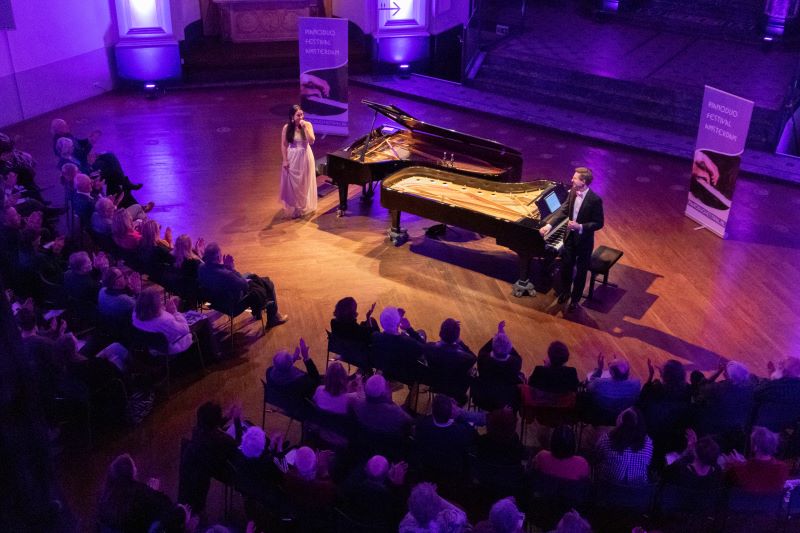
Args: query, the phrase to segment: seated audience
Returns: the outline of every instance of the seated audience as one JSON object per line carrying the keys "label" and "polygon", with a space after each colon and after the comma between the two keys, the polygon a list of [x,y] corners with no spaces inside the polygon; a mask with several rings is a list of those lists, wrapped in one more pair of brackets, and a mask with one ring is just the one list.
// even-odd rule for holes
{"label": "seated audience", "polygon": [[779,431],[793,426],[800,416],[800,358],[794,357],[785,357],[779,364],[779,368],[775,369],[771,362],[768,368],[771,372],[770,379],[759,382],[754,392],[755,402],[761,406],[757,423],[769,428],[774,431]]}
{"label": "seated audience", "polygon": [[90,228],[94,234],[112,236],[113,218],[116,207],[111,199],[107,197],[103,197],[98,199],[94,206],[95,210],[91,215],[90,222]]}
{"label": "seated audience", "polygon": [[750,439],[752,456],[746,460],[735,451],[730,466],[727,472],[729,481],[736,487],[750,492],[765,493],[782,491],[785,483],[789,476],[790,468],[788,464],[775,458],[778,447],[778,435],[763,427],[756,427],[752,430]]}
{"label": "seated audience", "polygon": [[720,490],[722,482],[722,471],[718,463],[720,455],[720,446],[710,437],[705,437],[698,439],[696,433],[691,429],[687,429],[687,446],[683,453],[671,464],[664,470],[664,479],[676,484],[693,490],[704,491]]}
{"label": "seated audience", "polygon": [[579,384],[576,368],[565,366],[569,358],[569,350],[565,344],[559,341],[553,341],[548,348],[545,364],[535,367],[529,379],[528,384],[538,391],[553,394],[560,394],[576,392]]}
{"label": "seated audience", "polygon": [[456,419],[453,402],[451,398],[438,393],[434,398],[432,404],[432,415],[423,418],[416,424],[414,439],[414,447],[416,458],[428,472],[445,474],[449,476],[462,477],[466,473],[468,455],[472,450],[477,437],[476,431],[466,423]]}
{"label": "seated audience", "polygon": [[198,279],[201,287],[208,292],[212,305],[221,305],[231,309],[240,303],[250,308],[254,318],[260,321],[262,312],[266,309],[267,315],[267,328],[273,327],[285,323],[289,316],[279,313],[274,285],[268,277],[262,277],[252,274],[245,277],[235,270],[233,257],[229,255],[223,256],[218,243],[211,242],[206,246],[203,256],[203,264],[198,267]]}
{"label": "seated audience", "polygon": [[755,403],[755,382],[751,377],[746,366],[736,361],[730,361],[725,364],[723,369],[726,379],[720,382],[709,382],[700,386],[695,402],[695,425],[700,435],[718,435],[725,449],[735,447],[737,441],[743,436]]}
{"label": "seated audience", "polygon": [[[319,409],[336,414],[348,414],[350,403],[360,395],[356,390],[350,391],[350,380],[348,375],[342,364],[337,361],[333,361],[328,367],[324,378],[323,385],[318,386],[313,396],[314,403]],[[355,379],[354,386],[357,386]]]}
{"label": "seated audience", "polygon": [[193,342],[193,338],[187,320],[177,309],[175,299],[169,298],[165,307],[162,303],[162,298],[158,289],[152,286],[142,290],[137,299],[133,316],[133,326],[140,330],[153,333],[161,333],[166,337],[169,355],[179,354],[189,349]]}
{"label": "seated audience", "polygon": [[364,386],[365,399],[356,398],[351,404],[351,408],[359,425],[371,431],[384,434],[394,434],[400,437],[407,435],[410,429],[413,418],[399,406],[393,402],[388,384],[382,375],[373,375],[366,382]]}
{"label": "seated audience", "polygon": [[345,501],[344,506],[348,513],[361,522],[379,526],[396,527],[403,515],[405,502],[408,496],[408,491],[405,486],[405,477],[408,467],[404,462],[392,464],[384,457],[380,455],[375,455],[368,460],[365,465],[356,468],[343,484],[342,490]]}
{"label": "seated audience", "polygon": [[254,498],[263,505],[274,507],[280,504],[280,493],[278,489],[282,476],[273,459],[277,456],[283,456],[283,451],[275,446],[283,440],[279,438],[270,440],[260,426],[250,426],[242,435],[239,449],[241,453],[235,456],[232,460],[235,470],[235,482],[238,489],[246,498]]}
{"label": "seated audience", "polygon": [[653,444],[647,433],[646,426],[641,413],[636,408],[628,408],[619,415],[616,426],[608,433],[601,436],[596,445],[597,464],[595,473],[599,480],[630,485],[644,485],[648,483],[648,470],[653,454]]}
{"label": "seated audience", "polygon": [[550,437],[550,450],[540,450],[530,463],[533,470],[547,476],[573,481],[588,479],[590,474],[590,468],[587,460],[576,454],[576,435],[569,425],[561,425],[554,429]]}
{"label": "seated audience", "polygon": [[[79,251],[71,254],[69,258],[69,269],[64,274],[63,282],[65,291],[69,297],[77,301],[84,302],[97,302],[100,284],[93,269],[92,261],[88,253],[84,251]],[[97,262],[98,266],[108,267],[108,261],[104,254]],[[101,257],[102,251],[97,257]]]}
{"label": "seated audience", "polygon": [[587,409],[590,419],[604,425],[613,425],[617,415],[625,409],[636,404],[641,388],[641,384],[639,380],[630,376],[630,366],[627,360],[615,357],[609,364],[607,375],[603,371],[605,358],[603,354],[599,354],[597,360],[597,367],[589,377],[587,385]]}
{"label": "seated audience", "polygon": [[174,263],[174,258],[171,253],[172,243],[172,235],[171,228],[165,229],[164,240],[160,236],[160,228],[158,222],[152,219],[148,219],[142,223],[140,232],[141,238],[138,246],[139,264],[142,270],[157,282],[162,281],[166,270]]}
{"label": "seated audience", "polygon": [[578,512],[573,509],[564,514],[560,521],[558,523],[555,530],[550,533],[592,533],[592,527]]}
{"label": "seated audience", "polygon": [[472,386],[472,393],[473,399],[478,406],[485,410],[492,410],[499,409],[505,406],[515,406],[518,400],[518,392],[517,385],[523,382],[521,371],[522,359],[513,347],[511,341],[505,332],[505,322],[501,321],[498,325],[498,330],[495,336],[491,339],[479,350],[477,362],[478,375]]}
{"label": "seated audience", "polygon": [[75,191],[71,199],[73,212],[79,219],[81,225],[81,229],[89,229],[95,208],[96,199],[92,194],[92,183],[90,178],[84,174],[78,174],[75,178]]}
{"label": "seated audience", "polygon": [[334,311],[334,316],[331,320],[330,324],[332,334],[340,338],[358,342],[369,343],[372,334],[380,331],[378,324],[372,316],[375,306],[374,302],[367,312],[364,321],[360,322],[357,321],[358,313],[356,300],[351,297],[345,297],[337,302]]}
{"label": "seated audience", "polygon": [[[58,324],[54,321],[51,325],[51,331],[42,334],[37,327],[37,317],[30,299],[16,313],[15,319],[20,332],[23,359],[26,363],[25,373],[31,378],[39,398],[50,398],[55,388],[56,364],[54,358],[56,346],[53,336],[58,334]],[[62,321],[62,327],[67,326]]]}
{"label": "seated audience", "polygon": [[676,360],[669,360],[660,368],[661,380],[653,380],[655,368],[648,358],[648,379],[641,391],[638,406],[644,417],[648,434],[653,438],[654,452],[659,464],[667,452],[679,451],[685,448],[685,432],[689,425],[691,412],[691,389],[686,380],[686,372],[683,364]]}
{"label": "seated audience", "polygon": [[116,326],[131,326],[132,315],[136,302],[136,298],[141,290],[141,278],[138,273],[132,272],[127,276],[119,269],[114,266],[105,271],[103,278],[103,287],[99,290],[98,301],[98,310],[102,317],[110,323]]}
{"label": "seated audience", "polygon": [[146,484],[138,481],[136,467],[130,455],[124,454],[115,458],[110,465],[105,484],[98,506],[98,522],[104,526],[120,533],[140,533],[149,529],[152,524],[166,513],[172,506],[170,498],[158,490],[159,483],[157,479],[152,479]]}
{"label": "seated audience", "polygon": [[438,531],[437,517],[442,513],[453,513],[454,517],[443,517],[443,521],[452,523],[454,518],[467,525],[466,514],[460,509],[437,494],[435,485],[428,483],[420,483],[413,488],[408,499],[408,512],[400,523],[398,533],[420,533]]}
{"label": "seated audience", "polygon": [[472,372],[477,359],[475,355],[460,338],[460,324],[456,319],[448,318],[442,322],[439,335],[440,341],[430,343],[426,346],[425,357],[427,364],[427,383],[435,390],[453,398],[461,405],[465,404],[467,400],[467,391],[472,380]]}
{"label": "seated audience", "polygon": [[473,530],[476,533],[522,533],[524,530],[524,525],[525,515],[519,510],[513,497],[508,497],[500,500],[492,505],[489,515],[489,519],[483,522],[477,524]]}
{"label": "seated audience", "polygon": [[117,209],[114,213],[112,221],[112,237],[116,245],[124,252],[133,252],[138,249],[139,243],[141,240],[141,233],[134,228],[133,220],[129,212],[125,209]]}
{"label": "seated audience", "polygon": [[92,166],[93,170],[99,172],[100,176],[106,183],[106,191],[109,196],[116,196],[123,192],[122,199],[118,202],[119,207],[126,208],[134,204],[139,203],[130,192],[134,190],[142,189],[142,183],[135,184],[124,174],[119,161],[115,155],[111,153],[104,153],[97,156]]}
{"label": "seated audience", "polygon": [[490,412],[487,416],[487,432],[479,437],[477,441],[477,457],[484,462],[503,465],[519,465],[525,456],[525,451],[516,429],[517,423],[516,414],[508,407],[507,407]]}
{"label": "seated audience", "polygon": [[[288,411],[292,414],[304,413],[306,409],[305,399],[313,395],[320,381],[320,375],[314,362],[309,356],[309,348],[302,337],[298,347],[294,349],[294,354],[290,354],[287,350],[278,351],[273,357],[273,362],[266,372],[266,384],[271,403]],[[295,367],[294,363],[302,359],[307,372],[305,372]]]}
{"label": "seated audience", "polygon": [[59,149],[59,140],[63,138],[69,139],[73,145],[71,155],[77,160],[77,164],[86,169],[81,171],[88,173],[90,155],[101,134],[100,130],[94,130],[86,139],[78,139],[73,135],[67,122],[63,119],[57,118],[52,121],[50,130],[53,137],[53,151],[57,157],[61,157],[62,150]]}
{"label": "seated audience", "polygon": [[383,309],[380,316],[380,321],[383,331],[373,333],[371,340],[371,360],[376,369],[382,370],[388,379],[401,382],[410,386],[418,381],[421,376],[424,345],[423,339],[411,326],[401,310],[395,307],[390,306]]}
{"label": "seated audience", "polygon": [[284,485],[289,502],[301,513],[309,513],[309,517],[324,519],[316,513],[326,514],[330,512],[337,495],[337,488],[330,476],[331,463],[333,459],[333,453],[329,451],[321,451],[317,453],[312,449],[306,446],[296,449],[293,463],[284,476]]}

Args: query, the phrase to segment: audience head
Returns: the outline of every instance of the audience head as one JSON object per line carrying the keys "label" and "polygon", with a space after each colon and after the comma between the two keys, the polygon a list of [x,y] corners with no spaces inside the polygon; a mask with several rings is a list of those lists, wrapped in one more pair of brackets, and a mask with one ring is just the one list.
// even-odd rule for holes
{"label": "audience head", "polygon": [[133,221],[129,212],[125,209],[118,209],[113,213],[112,224],[112,234],[116,237],[123,237],[133,232]]}
{"label": "audience head", "polygon": [[764,427],[759,426],[755,426],[751,433],[751,447],[755,455],[769,456],[771,457],[775,455],[778,449],[778,435]]}
{"label": "audience head", "polygon": [[364,386],[364,391],[367,401],[374,401],[372,402],[383,401],[386,397],[388,392],[387,389],[387,382],[383,376],[377,374],[368,378]]}
{"label": "audience head", "polygon": [[136,302],[134,312],[137,319],[141,321],[147,321],[152,320],[158,317],[162,310],[162,302],[160,292],[154,287],[147,287],[140,292]]}
{"label": "audience head", "polygon": [[52,135],[61,134],[68,134],[70,131],[68,124],[64,119],[56,118],[51,121],[51,125],[50,130]]}
{"label": "audience head", "polygon": [[258,426],[251,426],[243,433],[240,449],[245,458],[254,459],[261,457],[266,446],[266,435],[263,429]]}
{"label": "audience head", "polygon": [[209,431],[219,429],[225,424],[226,420],[222,412],[222,406],[217,402],[211,401],[207,401],[198,407],[196,414],[197,423],[197,427],[204,431]]}
{"label": "audience head", "polygon": [[730,361],[726,364],[725,373],[729,381],[730,381],[734,384],[743,384],[747,382],[749,378],[749,371],[745,365],[736,361]]}
{"label": "audience head", "polygon": [[56,151],[60,157],[64,158],[68,158],[72,157],[74,149],[74,144],[72,140],[68,137],[60,137],[56,142]]}
{"label": "audience head", "polygon": [[74,178],[74,186],[77,191],[83,193],[91,193],[92,189],[92,185],[91,178],[84,174],[77,174]]}
{"label": "audience head", "polygon": [[198,258],[193,250],[191,239],[187,234],[180,234],[175,241],[172,252],[175,259],[175,263],[177,267],[180,267],[184,260]]}
{"label": "audience head", "polygon": [[112,200],[106,197],[101,197],[95,204],[95,210],[99,215],[101,217],[105,219],[112,219],[114,212],[116,208]]}
{"label": "audience head", "polygon": [[16,322],[19,328],[23,333],[34,333],[36,329],[36,315],[33,309],[23,305],[15,315]]}
{"label": "audience head", "polygon": [[124,484],[129,483],[135,480],[137,473],[135,464],[131,456],[127,453],[118,456],[112,461],[109,467],[106,480],[107,486],[111,485]]}
{"label": "audience head", "polygon": [[2,155],[13,151],[14,147],[14,143],[12,139],[8,135],[4,133],[0,133],[0,155]]}
{"label": "audience head", "polygon": [[347,391],[348,376],[346,371],[341,363],[336,360],[329,365],[324,377],[324,389],[333,396],[339,396]]}
{"label": "audience head", "polygon": [[694,451],[696,459],[702,464],[708,466],[716,466],[720,453],[720,447],[711,437],[706,436],[697,440]]}
{"label": "audience head", "polygon": [[671,358],[664,365],[662,371],[662,378],[664,385],[668,388],[679,388],[686,384],[686,371],[684,365],[680,362]]}
{"label": "audience head", "polygon": [[630,372],[630,365],[627,360],[622,358],[618,358],[611,361],[608,367],[610,376],[615,380],[619,381],[623,381],[628,379]]}
{"label": "audience head", "polygon": [[127,286],[127,279],[120,269],[112,266],[111,268],[107,269],[103,276],[102,283],[108,289],[119,291],[124,290]]}
{"label": "audience head", "polygon": [[549,346],[547,351],[549,363],[551,367],[560,367],[566,364],[569,358],[569,349],[562,341],[554,341]]}
{"label": "audience head", "polygon": [[295,456],[295,463],[294,465],[301,478],[308,480],[312,480],[316,478],[317,462],[317,456],[313,449],[306,446],[297,449]]}
{"label": "audience head", "polygon": [[460,339],[460,322],[452,318],[447,318],[442,323],[440,327],[439,336],[442,342],[446,344],[455,344]]}
{"label": "audience head", "polygon": [[62,174],[68,183],[73,183],[79,172],[78,166],[73,163],[65,163],[61,168]]}
{"label": "audience head", "polygon": [[551,435],[550,442],[550,450],[553,456],[559,459],[565,459],[574,456],[576,451],[576,437],[574,432],[570,426],[563,424],[554,429]]}
{"label": "audience head", "polygon": [[221,249],[218,243],[214,242],[211,242],[206,245],[203,255],[202,259],[204,263],[208,263],[217,264],[222,262],[222,254]]}
{"label": "audience head", "polygon": [[141,236],[140,246],[146,248],[155,247],[160,236],[160,228],[158,223],[153,219],[147,219],[142,225],[140,230]]}
{"label": "audience head", "polygon": [[431,483],[424,482],[418,484],[412,489],[408,501],[408,506],[409,512],[416,521],[419,526],[424,527],[431,523],[436,517],[443,506],[440,498],[436,491],[436,487]]}
{"label": "audience head", "polygon": [[41,242],[41,229],[31,227],[27,227],[20,230],[20,237],[19,244],[20,250],[31,252],[38,250]]}
{"label": "audience head", "polygon": [[635,408],[628,408],[621,412],[617,417],[616,426],[609,433],[609,437],[613,448],[619,452],[629,448],[635,451],[639,451],[644,445],[646,437],[646,428],[644,418],[641,412]]}
{"label": "audience head", "polygon": [[499,332],[493,337],[492,344],[492,355],[498,359],[506,359],[511,352],[513,348],[510,338],[504,332]]}
{"label": "audience head", "polygon": [[334,311],[334,318],[339,321],[346,322],[355,321],[357,317],[357,301],[352,297],[345,297],[337,302]]}
{"label": "audience head", "polygon": [[500,442],[507,442],[513,440],[516,435],[516,417],[513,412],[508,406],[504,408],[492,411],[487,414],[486,422],[487,424],[487,435],[493,440]]}
{"label": "audience head", "polygon": [[401,317],[397,307],[389,306],[382,310],[379,321],[384,332],[391,333],[397,333],[401,319]]}
{"label": "audience head", "polygon": [[20,228],[22,223],[22,218],[19,214],[15,207],[11,206],[3,208],[3,213],[2,224],[7,227],[14,228]]}
{"label": "audience head", "polygon": [[450,508],[443,508],[436,516],[434,523],[435,527],[430,530],[440,533],[461,533],[468,530],[467,518],[465,514],[454,509]]}
{"label": "audience head", "polygon": [[191,515],[187,506],[180,504],[174,504],[167,510],[163,514],[159,520],[151,525],[147,533],[186,533],[191,530],[186,528],[191,519]]}
{"label": "audience head", "polygon": [[383,456],[379,455],[375,455],[367,461],[365,470],[368,476],[373,479],[379,480],[384,478],[387,474],[389,470],[389,461]]}
{"label": "audience head", "polygon": [[590,524],[579,513],[573,509],[564,514],[562,518],[557,525],[555,533],[592,533],[592,529]]}
{"label": "audience head", "polygon": [[87,274],[92,270],[92,263],[88,253],[84,251],[73,252],[69,257],[69,270],[70,270],[76,273]]}
{"label": "audience head", "polygon": [[573,171],[579,175],[581,180],[588,186],[590,185],[593,180],[593,173],[589,168],[585,167],[578,167]]}
{"label": "audience head", "polygon": [[442,394],[437,394],[434,398],[432,404],[432,415],[435,422],[439,424],[445,424],[452,419],[452,413],[453,403],[450,398]]}
{"label": "audience head", "polygon": [[490,511],[489,520],[492,525],[494,533],[515,533],[522,530],[524,520],[524,516],[517,507],[513,497],[508,497],[500,500],[493,505]]}
{"label": "audience head", "polygon": [[288,372],[292,368],[294,363],[294,359],[292,355],[286,350],[279,350],[273,357],[272,372],[278,374],[282,374]]}

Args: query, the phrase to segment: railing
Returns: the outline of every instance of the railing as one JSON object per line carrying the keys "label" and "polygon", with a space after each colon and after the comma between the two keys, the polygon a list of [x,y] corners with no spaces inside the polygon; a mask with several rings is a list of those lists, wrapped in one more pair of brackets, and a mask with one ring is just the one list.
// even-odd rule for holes
{"label": "railing", "polygon": [[462,81],[466,81],[477,68],[476,63],[481,60],[483,53],[501,41],[523,32],[525,28],[525,21],[527,0],[472,0],[470,7],[470,16],[464,28],[463,35],[462,60]]}

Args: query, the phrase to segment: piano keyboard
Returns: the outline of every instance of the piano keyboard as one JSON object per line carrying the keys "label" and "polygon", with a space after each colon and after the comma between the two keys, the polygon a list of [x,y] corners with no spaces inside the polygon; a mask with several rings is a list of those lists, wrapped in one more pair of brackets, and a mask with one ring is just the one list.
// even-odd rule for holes
{"label": "piano keyboard", "polygon": [[555,252],[560,252],[563,246],[568,231],[567,224],[568,219],[564,219],[561,223],[551,229],[551,230],[544,238],[546,248],[547,248]]}

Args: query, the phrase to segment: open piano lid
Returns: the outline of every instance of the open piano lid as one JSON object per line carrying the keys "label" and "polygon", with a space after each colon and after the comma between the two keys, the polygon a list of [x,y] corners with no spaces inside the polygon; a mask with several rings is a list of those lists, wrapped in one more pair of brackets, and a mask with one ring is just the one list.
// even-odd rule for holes
{"label": "open piano lid", "polygon": [[401,125],[407,129],[413,131],[418,131],[444,138],[458,141],[468,145],[479,146],[497,151],[503,153],[515,154],[521,157],[521,152],[518,150],[492,140],[482,138],[473,136],[450,129],[426,123],[415,118],[406,112],[393,105],[387,105],[362,99],[361,103]]}

